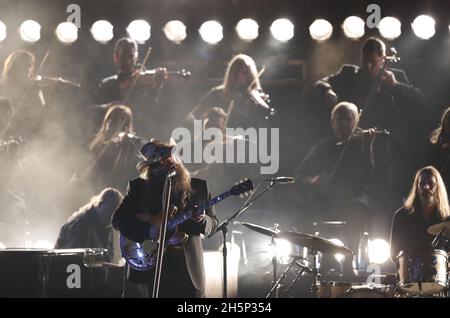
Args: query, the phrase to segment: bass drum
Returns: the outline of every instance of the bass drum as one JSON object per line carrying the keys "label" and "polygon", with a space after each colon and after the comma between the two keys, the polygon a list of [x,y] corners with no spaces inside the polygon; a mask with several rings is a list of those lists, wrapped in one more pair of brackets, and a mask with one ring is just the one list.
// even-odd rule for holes
{"label": "bass drum", "polygon": [[354,289],[352,288],[343,294],[340,298],[389,298],[388,294],[379,290],[370,288],[360,288]]}

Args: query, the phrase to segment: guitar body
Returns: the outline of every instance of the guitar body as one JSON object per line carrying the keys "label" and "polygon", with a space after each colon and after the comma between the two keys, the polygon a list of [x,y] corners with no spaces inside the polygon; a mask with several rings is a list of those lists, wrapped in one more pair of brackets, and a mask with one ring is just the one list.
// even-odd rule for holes
{"label": "guitar body", "polygon": [[[150,215],[138,213],[134,216],[139,220],[150,223],[150,239],[140,243],[133,241],[120,234],[120,247],[122,255],[125,259],[130,267],[139,271],[148,271],[156,265],[159,245],[159,238],[162,215]],[[171,246],[183,244],[189,239],[189,235],[178,230],[178,226],[189,220],[194,218],[197,212],[205,210],[221,201],[231,195],[239,195],[253,189],[253,183],[249,179],[233,187],[228,191],[210,200],[198,208],[180,213],[171,213],[167,223],[166,232],[166,238],[164,246],[164,250]]]}

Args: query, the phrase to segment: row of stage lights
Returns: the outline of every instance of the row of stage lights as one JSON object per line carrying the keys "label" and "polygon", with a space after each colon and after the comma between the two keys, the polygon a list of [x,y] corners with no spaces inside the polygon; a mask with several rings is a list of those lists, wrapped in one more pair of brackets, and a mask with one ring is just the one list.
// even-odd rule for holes
{"label": "row of stage lights", "polygon": [[[294,25],[289,19],[276,19],[269,28],[273,38],[281,42],[287,42],[294,37]],[[413,30],[417,37],[427,40],[433,37],[435,33],[435,21],[432,17],[425,15],[419,15],[411,25]],[[210,44],[218,44],[223,38],[223,27],[219,22],[211,20],[203,23],[199,29],[199,33],[203,40]],[[342,29],[346,37],[357,40],[365,35],[365,21],[359,17],[351,16],[343,20]],[[379,23],[378,27],[380,35],[388,40],[393,40],[401,36],[401,22],[393,17],[384,17]],[[150,37],[151,26],[146,20],[134,20],[127,27],[128,35],[139,43],[145,43]],[[242,40],[250,42],[256,39],[259,35],[259,26],[257,22],[251,19],[242,19],[237,24],[235,28],[238,35]],[[323,42],[329,39],[333,32],[333,26],[329,21],[322,19],[317,19],[309,27],[310,36],[316,41]],[[173,20],[166,23],[163,30],[168,40],[178,44],[185,40],[187,36],[185,24],[178,20]],[[92,25],[90,30],[94,39],[101,43],[107,43],[114,37],[112,24],[105,20],[99,20]],[[75,24],[68,22],[61,22],[55,30],[57,37],[62,43],[70,44],[76,41],[78,37],[78,29]],[[26,20],[19,26],[19,32],[22,39],[27,42],[37,42],[40,38],[40,24],[33,20]],[[0,42],[6,38],[6,25],[0,21]]]}

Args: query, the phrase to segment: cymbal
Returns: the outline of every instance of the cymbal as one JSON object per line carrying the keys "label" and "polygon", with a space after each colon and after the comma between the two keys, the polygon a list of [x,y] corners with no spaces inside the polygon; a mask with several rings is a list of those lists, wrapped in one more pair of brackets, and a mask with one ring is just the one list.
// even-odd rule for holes
{"label": "cymbal", "polygon": [[246,227],[259,233],[262,234],[269,236],[275,236],[281,231],[277,230],[268,228],[260,226],[255,224],[244,222],[234,222],[236,223],[244,225]]}
{"label": "cymbal", "polygon": [[450,220],[435,224],[429,227],[428,228],[427,232],[430,234],[434,235],[438,235],[445,227],[447,230],[448,231],[450,231]]}
{"label": "cymbal", "polygon": [[294,232],[288,231],[290,232],[281,232],[276,235],[277,238],[286,240],[293,244],[309,248],[313,251],[317,251],[326,254],[334,254],[353,255],[353,253],[348,247],[338,245],[324,238],[314,236],[309,234]]}

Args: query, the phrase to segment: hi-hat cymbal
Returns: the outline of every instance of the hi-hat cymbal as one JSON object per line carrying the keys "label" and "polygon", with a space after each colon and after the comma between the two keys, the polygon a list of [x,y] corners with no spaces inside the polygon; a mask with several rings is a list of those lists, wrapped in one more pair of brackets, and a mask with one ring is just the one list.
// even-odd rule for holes
{"label": "hi-hat cymbal", "polygon": [[446,231],[450,231],[450,220],[448,220],[443,222],[435,224],[429,227],[427,231],[428,233],[433,235],[437,235],[445,228],[448,230]]}
{"label": "hi-hat cymbal", "polygon": [[235,222],[243,225],[248,228],[253,230],[261,234],[263,234],[269,236],[275,236],[281,231],[274,229],[272,229],[260,226],[255,224],[244,222]]}
{"label": "hi-hat cymbal", "polygon": [[318,237],[308,234],[296,232],[281,232],[276,235],[277,238],[286,240],[293,244],[301,246],[306,247],[314,251],[320,252],[324,254],[335,254],[352,255],[353,253],[350,249],[345,246],[341,246],[334,243],[329,240],[324,238]]}

